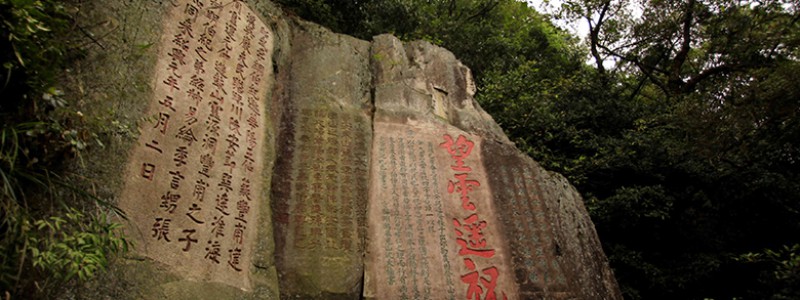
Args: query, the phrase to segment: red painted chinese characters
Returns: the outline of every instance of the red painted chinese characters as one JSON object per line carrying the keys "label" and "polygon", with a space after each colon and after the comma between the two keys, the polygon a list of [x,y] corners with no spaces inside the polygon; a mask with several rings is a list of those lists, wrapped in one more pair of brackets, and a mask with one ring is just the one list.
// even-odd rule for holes
{"label": "red painted chinese characters", "polygon": [[[479,181],[469,179],[472,168],[467,165],[465,161],[472,152],[475,146],[474,142],[461,135],[454,140],[448,133],[443,136],[445,141],[439,145],[450,154],[455,163],[450,166],[455,180],[448,180],[447,194],[455,194],[459,199],[463,213],[466,217],[453,219],[454,231],[456,235],[456,243],[459,247],[458,255],[463,258],[464,265],[469,272],[460,276],[461,281],[466,285],[466,300],[496,300],[498,294],[495,290],[499,276],[498,268],[492,265],[488,259],[495,257],[495,250],[490,246],[485,237],[483,231],[488,227],[488,223],[480,217],[478,207],[470,199],[470,193],[481,186]],[[485,267],[480,268],[476,262],[482,262]],[[500,291],[503,299],[507,299],[506,294]]]}

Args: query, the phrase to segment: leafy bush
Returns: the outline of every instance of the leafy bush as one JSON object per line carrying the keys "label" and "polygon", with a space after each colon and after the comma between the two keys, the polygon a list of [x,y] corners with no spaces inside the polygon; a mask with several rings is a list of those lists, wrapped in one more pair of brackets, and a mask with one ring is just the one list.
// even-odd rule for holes
{"label": "leafy bush", "polygon": [[128,245],[125,239],[116,235],[116,230],[122,225],[107,222],[105,215],[100,215],[99,219],[95,217],[88,217],[74,209],[70,209],[63,216],[52,216],[47,219],[36,220],[33,225],[36,234],[29,235],[27,243],[31,245],[32,265],[47,270],[53,271],[53,277],[58,280],[69,280],[77,276],[81,281],[90,278],[108,264],[107,253],[127,250]]}
{"label": "leafy bush", "polygon": [[75,280],[87,280],[108,265],[109,255],[127,250],[128,243],[119,230],[120,225],[109,221],[99,207],[120,213],[117,209],[81,187],[82,182],[69,176],[64,163],[76,158],[88,145],[87,140],[95,135],[92,127],[83,123],[81,112],[71,111],[64,94],[57,86],[57,76],[73,54],[80,51],[64,39],[71,33],[70,21],[64,2],[55,0],[0,0],[0,63],[3,67],[0,75],[0,212],[0,290],[6,296],[45,297],[58,287]]}

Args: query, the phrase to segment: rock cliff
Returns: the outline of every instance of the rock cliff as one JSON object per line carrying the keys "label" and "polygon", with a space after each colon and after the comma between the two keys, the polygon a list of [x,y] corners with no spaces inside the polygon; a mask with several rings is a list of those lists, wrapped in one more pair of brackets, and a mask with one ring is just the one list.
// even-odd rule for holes
{"label": "rock cliff", "polygon": [[[102,192],[115,196],[128,215],[125,232],[137,243],[134,253],[117,261],[97,289],[78,296],[89,298],[115,297],[135,299],[220,299],[224,298],[311,299],[622,299],[580,195],[562,176],[547,171],[515,148],[500,128],[473,98],[477,90],[469,69],[446,50],[425,42],[404,42],[385,34],[366,41],[334,33],[317,25],[285,15],[268,1],[178,0],[164,3],[97,2],[85,12],[87,18],[107,21],[112,27],[103,47],[89,53],[86,65],[76,66],[73,87],[89,81],[95,84],[84,95],[97,114],[110,107],[123,108],[118,119],[137,125],[138,133],[109,147],[121,155],[97,154],[92,167],[107,183]],[[159,26],[142,27],[152,21]]]}

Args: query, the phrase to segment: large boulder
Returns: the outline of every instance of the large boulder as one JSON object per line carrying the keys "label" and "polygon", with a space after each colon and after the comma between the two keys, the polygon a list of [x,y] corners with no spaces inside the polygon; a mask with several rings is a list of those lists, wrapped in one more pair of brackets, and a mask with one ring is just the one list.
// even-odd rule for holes
{"label": "large boulder", "polygon": [[[127,212],[126,233],[136,243],[135,251],[113,263],[109,284],[100,284],[82,297],[221,299],[225,298],[374,299],[622,299],[580,195],[562,176],[547,171],[518,150],[474,99],[475,85],[469,70],[448,51],[426,42],[403,42],[390,35],[379,35],[369,42],[334,33],[318,25],[290,17],[268,1],[176,0],[137,4],[95,1],[86,18],[108,19],[114,27],[81,67],[77,84],[92,82],[86,96],[94,108],[90,113],[99,114],[111,107],[125,107],[119,121],[139,130],[109,146],[117,154],[96,153],[90,168],[107,183],[102,192],[117,197],[119,206]],[[102,90],[104,86],[139,87],[133,92]],[[159,25],[146,30],[140,27],[149,21]]]}

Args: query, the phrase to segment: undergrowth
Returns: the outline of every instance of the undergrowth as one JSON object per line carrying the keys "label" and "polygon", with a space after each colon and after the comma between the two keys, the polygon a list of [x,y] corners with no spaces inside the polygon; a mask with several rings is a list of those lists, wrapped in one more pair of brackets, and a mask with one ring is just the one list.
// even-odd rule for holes
{"label": "undergrowth", "polygon": [[119,230],[120,224],[109,221],[107,214],[112,213],[123,216],[121,211],[98,197],[86,187],[85,179],[72,173],[67,165],[79,159],[86,147],[103,147],[97,136],[98,129],[84,121],[82,113],[70,108],[70,99],[58,87],[58,78],[67,64],[76,59],[80,59],[81,49],[71,44],[68,39],[76,30],[68,11],[69,3],[56,0],[0,0],[0,120],[0,295],[3,299],[14,298],[48,298],[61,287],[92,278],[106,268],[112,254],[127,251],[128,242]]}

